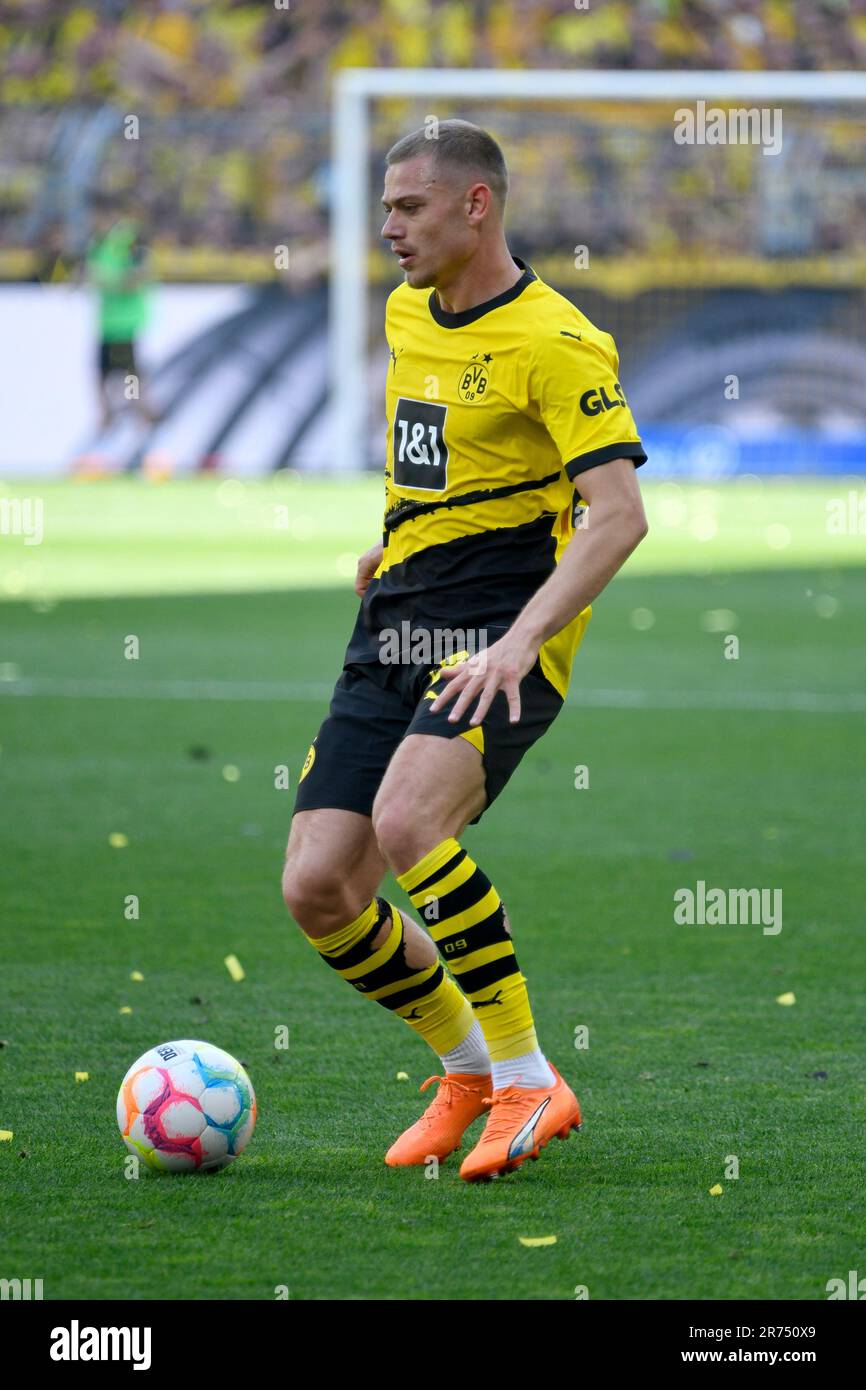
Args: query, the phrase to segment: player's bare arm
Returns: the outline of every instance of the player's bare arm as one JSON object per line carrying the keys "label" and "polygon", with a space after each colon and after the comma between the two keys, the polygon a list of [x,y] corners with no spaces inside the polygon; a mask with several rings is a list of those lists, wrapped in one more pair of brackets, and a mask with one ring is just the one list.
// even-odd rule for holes
{"label": "player's bare arm", "polygon": [[354,588],[359,597],[363,597],[366,592],[370,582],[382,561],[384,548],[381,540],[372,546],[359,558],[358,563]]}
{"label": "player's bare arm", "polygon": [[532,597],[505,636],[473,658],[441,673],[448,683],[431,707],[435,711],[457,697],[448,719],[456,721],[478,696],[478,703],[470,723],[480,725],[499,689],[505,691],[512,723],[520,719],[519,683],[533,666],[542,643],[562,629],[595,599],[647,533],[647,522],[632,460],[620,458],[579,474],[579,492],[590,507],[591,525],[576,530],[555,571]]}

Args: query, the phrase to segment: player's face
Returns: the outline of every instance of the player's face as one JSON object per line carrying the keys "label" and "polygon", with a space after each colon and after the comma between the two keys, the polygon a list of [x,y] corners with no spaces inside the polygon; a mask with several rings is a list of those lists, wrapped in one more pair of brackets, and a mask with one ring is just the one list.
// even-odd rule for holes
{"label": "player's face", "polygon": [[473,254],[476,236],[466,216],[467,200],[459,185],[449,181],[436,171],[432,157],[421,157],[388,167],[386,174],[382,201],[388,213],[381,234],[389,242],[411,288],[429,288],[446,281]]}

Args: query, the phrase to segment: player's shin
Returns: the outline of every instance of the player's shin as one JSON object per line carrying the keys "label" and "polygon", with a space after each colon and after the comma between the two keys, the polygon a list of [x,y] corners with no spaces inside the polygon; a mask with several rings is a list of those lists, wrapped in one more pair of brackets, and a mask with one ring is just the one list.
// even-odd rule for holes
{"label": "player's shin", "polygon": [[513,1084],[531,1088],[553,1084],[554,1077],[539,1049],[525,979],[521,974],[499,895],[486,876],[454,838],[448,838],[397,879],[413,902],[454,977],[471,1003],[487,1043],[492,1063],[494,1088],[501,1088]]}
{"label": "player's shin", "polygon": [[328,964],[358,991],[399,1016],[447,1062],[451,1055],[459,1056],[473,1030],[474,1018],[470,1004],[436,958],[420,966],[407,963],[407,940],[404,920],[398,909],[377,896],[354,921],[325,937],[308,938]]}

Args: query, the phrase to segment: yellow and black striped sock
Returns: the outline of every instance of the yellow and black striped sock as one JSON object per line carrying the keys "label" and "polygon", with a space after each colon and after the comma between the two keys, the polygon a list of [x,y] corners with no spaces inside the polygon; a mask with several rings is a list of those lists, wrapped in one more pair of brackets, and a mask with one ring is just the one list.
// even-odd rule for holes
{"label": "yellow and black striped sock", "polygon": [[397,880],[421,914],[425,925],[476,1014],[493,1061],[503,1061],[536,1050],[538,1045],[524,977],[520,973],[511,938],[505,926],[503,905],[494,887],[457,841],[449,837]]}
{"label": "yellow and black striped sock", "polygon": [[[410,966],[405,961],[404,923],[399,910],[377,896],[355,920],[336,932],[318,939],[308,938],[324,960],[357,990],[399,1016],[441,1056],[463,1042],[474,1025],[471,1005],[438,960],[417,969]],[[372,944],[388,921],[390,929],[384,943],[374,949]]]}

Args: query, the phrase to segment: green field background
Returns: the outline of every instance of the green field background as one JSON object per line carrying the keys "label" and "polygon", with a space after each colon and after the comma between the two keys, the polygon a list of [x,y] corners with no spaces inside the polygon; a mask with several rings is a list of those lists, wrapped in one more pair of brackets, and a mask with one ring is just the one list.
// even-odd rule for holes
{"label": "green field background", "polygon": [[[382,1155],[425,1104],[416,1089],[439,1062],[409,1030],[334,979],[285,912],[278,885],[298,770],[323,716],[356,610],[354,563],[382,523],[378,480],[312,481],[286,475],[267,483],[111,481],[0,487],[0,500],[43,499],[44,540],[0,534],[0,884],[3,956],[0,1003],[0,1149],[1,1278],[43,1278],[46,1298],[271,1298],[285,1285],[293,1299],[570,1299],[585,1285],[591,1299],[825,1299],[827,1280],[866,1270],[864,986],[864,535],[827,526],[834,508],[862,479],[704,486],[646,482],[649,538],[597,602],[564,711],[466,842],[507,903],[543,1046],[581,1097],[585,1129],[512,1176],[481,1187],[460,1182],[455,1155],[432,1180],[421,1170],[388,1170]],[[259,1097],[259,1122],[248,1151],[222,1175],[128,1180],[114,1113],[117,1087],[130,1062],[156,1042],[205,1037],[245,1062]],[[709,886],[782,889],[784,927],[775,937],[754,926],[676,926],[673,894],[703,879]],[[233,952],[246,976],[234,983],[223,962]],[[139,921],[123,917],[127,894],[139,896]],[[589,768],[589,788],[575,790],[575,767]],[[527,1249],[520,1238],[552,1236],[556,1243]],[[275,768],[289,768],[289,790],[275,788]],[[124,658],[129,635],[139,638],[138,660]],[[729,636],[739,638],[738,659],[724,658]],[[573,1046],[579,1027],[589,1028],[588,1049]],[[383,892],[409,906],[390,879]]]}

